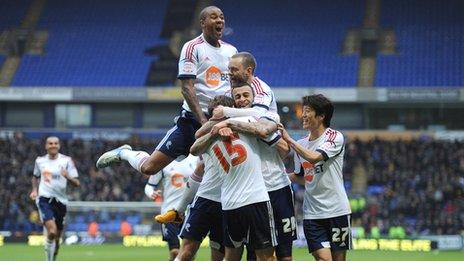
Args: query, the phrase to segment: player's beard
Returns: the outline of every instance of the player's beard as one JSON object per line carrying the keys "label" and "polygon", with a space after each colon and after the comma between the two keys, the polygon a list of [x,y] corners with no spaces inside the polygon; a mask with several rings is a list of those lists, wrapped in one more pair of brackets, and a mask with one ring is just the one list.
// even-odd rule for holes
{"label": "player's beard", "polygon": [[242,86],[246,84],[248,84],[246,78],[241,76],[236,76],[230,79],[232,87]]}

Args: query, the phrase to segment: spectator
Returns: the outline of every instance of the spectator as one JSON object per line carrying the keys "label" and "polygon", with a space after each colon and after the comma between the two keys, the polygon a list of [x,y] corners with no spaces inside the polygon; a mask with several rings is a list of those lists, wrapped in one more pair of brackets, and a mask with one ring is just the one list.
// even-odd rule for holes
{"label": "spectator", "polygon": [[[368,178],[368,188],[363,195],[349,195],[353,199],[365,199],[365,206],[353,215],[353,224],[363,225],[366,233],[387,236],[391,226],[401,225],[408,236],[435,234],[461,234],[464,224],[464,142],[438,141],[434,140],[390,141],[375,139],[370,141],[350,140],[346,146],[345,179],[346,183],[351,183],[356,160],[360,159]],[[135,148],[145,150],[152,148],[152,141],[133,139],[129,141],[114,141],[100,140],[86,141],[78,139],[62,140],[61,152],[72,157],[80,174],[81,188],[70,193],[70,200],[91,201],[145,201],[143,189],[147,180],[141,175],[116,175],[133,171],[126,163],[99,171],[94,168],[95,159],[105,151],[126,143],[134,144]],[[34,160],[37,155],[44,154],[42,141],[27,139],[19,133],[8,139],[0,139],[0,203],[0,230],[8,230],[14,232],[41,232],[41,227],[30,217],[37,207],[28,199],[30,184],[30,178],[34,165]],[[302,193],[305,189],[294,183],[296,214],[297,218],[302,218]],[[99,224],[112,217],[99,212]]]}

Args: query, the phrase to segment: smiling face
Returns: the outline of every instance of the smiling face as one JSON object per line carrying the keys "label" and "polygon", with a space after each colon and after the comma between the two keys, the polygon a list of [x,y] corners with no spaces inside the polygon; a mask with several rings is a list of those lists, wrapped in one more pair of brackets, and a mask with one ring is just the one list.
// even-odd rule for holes
{"label": "smiling face", "polygon": [[316,112],[312,107],[308,106],[303,106],[302,119],[302,121],[303,129],[311,131],[316,129],[320,127],[323,123],[324,116],[322,115],[316,115]]}
{"label": "smiling face", "polygon": [[241,84],[246,83],[248,82],[252,75],[252,69],[250,66],[246,67],[244,66],[242,57],[234,57],[230,59],[228,67],[229,71],[229,76],[231,83],[232,86],[237,86]]}
{"label": "smiling face", "polygon": [[219,8],[212,6],[205,8],[202,12],[200,16],[200,23],[202,30],[203,34],[208,41],[210,40],[214,42],[218,41],[222,38],[223,32],[225,25],[225,21],[223,12]]}
{"label": "smiling face", "polygon": [[232,90],[232,95],[235,102],[235,106],[238,108],[249,108],[251,107],[253,103],[254,95],[252,89],[252,87],[248,85],[244,85],[239,87],[234,87]]}
{"label": "smiling face", "polygon": [[46,141],[46,143],[45,148],[48,154],[53,157],[57,155],[60,149],[60,145],[59,140],[57,137],[48,137]]}

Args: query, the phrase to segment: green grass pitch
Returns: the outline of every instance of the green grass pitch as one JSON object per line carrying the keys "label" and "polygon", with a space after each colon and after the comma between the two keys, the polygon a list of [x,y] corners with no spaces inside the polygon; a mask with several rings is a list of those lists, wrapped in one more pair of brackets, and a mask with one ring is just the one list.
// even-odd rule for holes
{"label": "green grass pitch", "polygon": [[[121,245],[107,245],[97,246],[62,246],[57,261],[106,261],[118,261],[135,260],[139,261],[168,260],[168,252],[167,248],[159,247],[125,247]],[[381,251],[367,251],[355,250],[349,252],[346,260],[367,261],[386,261],[390,260],[395,261],[406,260],[410,261],[445,260],[464,260],[464,252],[429,252],[425,253],[421,252],[403,252]],[[6,244],[0,247],[0,260],[11,261],[29,261],[44,260],[44,251],[42,246],[28,246],[24,244]],[[306,249],[300,248],[294,248],[293,255],[295,261],[304,260],[314,260],[308,253]],[[209,260],[209,250],[206,248],[201,248],[197,256],[196,260]]]}

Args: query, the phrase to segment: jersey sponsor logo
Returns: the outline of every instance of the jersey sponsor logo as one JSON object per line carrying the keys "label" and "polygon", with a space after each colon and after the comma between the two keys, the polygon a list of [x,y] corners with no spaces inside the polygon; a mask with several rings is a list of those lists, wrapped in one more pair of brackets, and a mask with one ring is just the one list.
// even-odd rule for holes
{"label": "jersey sponsor logo", "polygon": [[46,170],[43,171],[44,180],[47,184],[48,183],[50,182],[52,178],[52,174],[51,171],[50,171],[46,169]]}
{"label": "jersey sponsor logo", "polygon": [[218,67],[214,66],[210,66],[206,71],[205,77],[206,79],[206,83],[211,87],[218,87],[223,77],[222,76],[221,71]]}
{"label": "jersey sponsor logo", "polygon": [[184,181],[184,175],[183,175],[179,173],[176,173],[171,176],[171,184],[176,188],[180,188],[185,184]]}
{"label": "jersey sponsor logo", "polygon": [[304,169],[304,179],[308,182],[312,182],[314,178],[314,175],[318,173],[322,173],[323,171],[323,166],[322,164],[318,165],[315,166],[315,165],[309,162],[305,161],[302,165]]}

